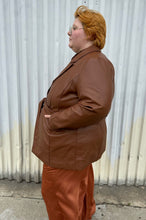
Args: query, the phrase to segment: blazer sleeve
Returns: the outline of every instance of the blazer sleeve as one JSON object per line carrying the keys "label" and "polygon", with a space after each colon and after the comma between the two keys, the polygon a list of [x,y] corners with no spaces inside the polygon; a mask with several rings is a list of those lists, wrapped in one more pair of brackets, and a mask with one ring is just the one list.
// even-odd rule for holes
{"label": "blazer sleeve", "polygon": [[113,66],[110,62],[105,60],[101,58],[98,59],[92,58],[83,66],[82,71],[78,75],[76,82],[76,88],[79,101],[78,103],[70,107],[52,114],[49,120],[49,127],[51,130],[64,129],[75,129],[87,126],[96,123],[106,117],[109,112],[114,92],[114,70]]}

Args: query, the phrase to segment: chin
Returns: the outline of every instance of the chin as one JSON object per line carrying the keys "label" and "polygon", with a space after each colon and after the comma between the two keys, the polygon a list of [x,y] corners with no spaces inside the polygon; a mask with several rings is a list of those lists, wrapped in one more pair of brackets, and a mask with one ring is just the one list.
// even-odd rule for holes
{"label": "chin", "polygon": [[71,48],[72,48],[72,46],[69,42],[68,46]]}

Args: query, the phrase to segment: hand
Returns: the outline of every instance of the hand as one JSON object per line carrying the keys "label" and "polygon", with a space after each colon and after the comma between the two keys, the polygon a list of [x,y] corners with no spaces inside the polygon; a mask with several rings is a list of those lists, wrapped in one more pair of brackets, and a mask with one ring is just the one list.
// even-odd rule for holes
{"label": "hand", "polygon": [[44,115],[45,118],[50,118],[52,116],[50,115]]}

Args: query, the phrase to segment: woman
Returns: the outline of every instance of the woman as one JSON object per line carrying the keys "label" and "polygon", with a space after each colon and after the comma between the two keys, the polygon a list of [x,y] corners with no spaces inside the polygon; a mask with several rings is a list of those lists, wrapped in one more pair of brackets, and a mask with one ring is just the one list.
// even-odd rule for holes
{"label": "woman", "polygon": [[102,15],[84,6],[79,6],[75,13],[75,19],[73,25],[68,33],[69,37],[69,46],[76,54],[68,65],[53,82],[46,96],[39,104],[38,112],[34,136],[33,153],[44,162],[42,178],[42,193],[47,209],[49,220],[90,220],[95,211],[95,202],[93,197],[94,183],[93,171],[92,166],[92,162],[97,161],[104,152],[106,143],[106,128],[105,119],[110,109],[114,91],[114,68],[110,61],[99,51],[104,47],[106,34],[106,28],[105,21]]}

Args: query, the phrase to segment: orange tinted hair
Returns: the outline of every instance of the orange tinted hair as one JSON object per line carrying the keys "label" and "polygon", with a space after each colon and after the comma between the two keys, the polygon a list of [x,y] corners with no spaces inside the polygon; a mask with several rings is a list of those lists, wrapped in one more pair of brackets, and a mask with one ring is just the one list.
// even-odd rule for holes
{"label": "orange tinted hair", "polygon": [[106,34],[106,23],[104,17],[98,12],[87,8],[86,6],[82,5],[76,9],[74,16],[80,20],[83,25],[84,29],[84,30],[86,34],[89,38],[92,42],[93,40],[93,45],[94,45],[101,49],[103,48],[105,44]]}

